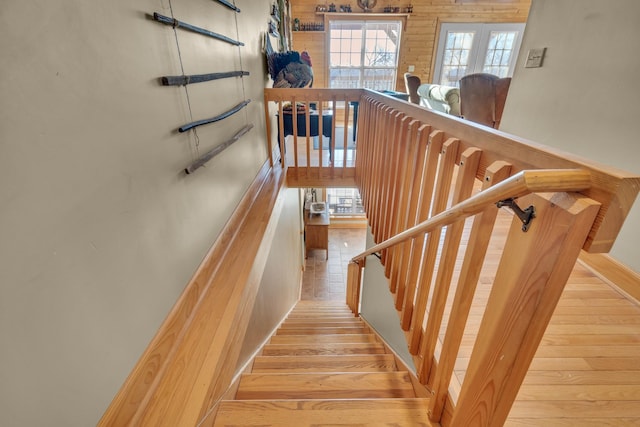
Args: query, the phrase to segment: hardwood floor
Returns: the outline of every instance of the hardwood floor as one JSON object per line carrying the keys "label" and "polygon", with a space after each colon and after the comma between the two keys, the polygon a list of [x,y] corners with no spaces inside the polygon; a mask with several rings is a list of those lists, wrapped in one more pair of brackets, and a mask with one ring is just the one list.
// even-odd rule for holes
{"label": "hardwood floor", "polygon": [[[637,301],[629,299],[616,288],[602,280],[579,262],[575,267],[549,325],[507,421],[506,426],[640,426],[640,306]],[[345,297],[346,272],[348,260],[364,248],[366,229],[329,229],[329,260],[325,261],[324,251],[311,251],[303,278],[302,300],[337,300],[343,302]],[[462,382],[474,341],[474,334],[480,321],[479,310],[472,309],[467,331],[456,366],[455,379]],[[480,280],[474,305],[479,307],[488,296],[491,286],[491,267],[498,264],[500,241],[492,242],[486,270]],[[506,227],[506,221],[499,221],[498,227]],[[452,389],[456,389],[460,384],[452,384]]]}
{"label": "hardwood floor", "polygon": [[308,255],[303,276],[302,300],[334,300],[344,303],[346,299],[346,288],[347,266],[350,259],[365,250],[366,229],[329,228],[329,246],[328,261],[323,250],[311,250]]}

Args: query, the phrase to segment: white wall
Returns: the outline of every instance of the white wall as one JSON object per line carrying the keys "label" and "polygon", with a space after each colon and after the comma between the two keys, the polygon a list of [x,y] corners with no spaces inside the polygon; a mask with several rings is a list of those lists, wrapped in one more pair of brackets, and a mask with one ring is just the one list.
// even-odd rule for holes
{"label": "white wall", "polygon": [[[510,89],[501,126],[501,130],[568,151],[605,164],[640,174],[640,138],[636,124],[640,115],[640,4],[637,0],[533,0],[517,65]],[[640,273],[640,258],[637,254],[637,243],[640,239],[640,200],[634,206],[610,254],[636,271]],[[524,68],[526,53],[530,48],[547,47],[542,68]]]}
{"label": "white wall", "polygon": [[[406,338],[400,326],[397,312],[395,308],[393,296],[389,290],[389,282],[384,273],[384,268],[378,258],[372,255],[367,258],[362,281],[361,302],[361,315],[376,331],[406,364],[409,367],[415,371],[412,357],[408,350]],[[367,227],[366,249],[375,245],[371,229]]]}
{"label": "white wall", "polygon": [[[0,245],[0,426],[86,426],[95,424],[156,331],[266,159],[262,90],[267,82],[260,37],[265,30],[272,0],[236,0],[243,13],[237,14],[210,0],[116,0],[97,2],[75,0],[3,0],[0,13]],[[252,73],[247,79],[234,78],[188,86],[189,101],[184,88],[159,86],[158,76],[182,74],[174,29],[146,18],[155,11],[171,17],[171,5],[176,18],[244,41],[242,49],[180,29],[176,31],[185,74],[231,71],[242,67]],[[254,130],[193,175],[185,175],[181,170],[203,153],[232,136],[245,123],[254,123]],[[193,133],[178,134],[175,129],[189,121],[215,116],[246,98],[254,100],[246,110],[226,120],[198,129],[199,145]]]}
{"label": "white wall", "polygon": [[255,303],[248,329],[238,362],[238,369],[242,368],[264,342],[266,338],[272,335],[276,328],[285,316],[300,298],[302,276],[303,248],[301,237],[302,207],[299,189],[288,189],[285,201],[266,264],[265,271]]}

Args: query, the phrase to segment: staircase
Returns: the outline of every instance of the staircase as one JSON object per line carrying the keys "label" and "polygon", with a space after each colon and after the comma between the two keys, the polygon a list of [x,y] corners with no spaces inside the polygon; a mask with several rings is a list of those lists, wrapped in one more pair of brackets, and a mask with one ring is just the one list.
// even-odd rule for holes
{"label": "staircase", "polygon": [[213,425],[217,427],[228,426],[386,426],[432,426],[427,417],[428,399],[420,396],[425,394],[414,388],[409,373],[398,369],[394,357],[363,322],[352,314],[346,305],[334,302],[300,301],[263,350],[261,355],[256,357],[251,372],[241,377],[235,399],[221,402]]}

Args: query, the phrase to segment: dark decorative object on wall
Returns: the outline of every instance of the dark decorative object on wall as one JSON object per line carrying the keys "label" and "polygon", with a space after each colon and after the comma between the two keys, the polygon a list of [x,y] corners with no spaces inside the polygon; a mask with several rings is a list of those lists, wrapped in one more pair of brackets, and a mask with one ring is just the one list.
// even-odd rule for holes
{"label": "dark decorative object on wall", "polygon": [[221,4],[239,13],[240,13],[240,9],[238,8],[227,0],[214,0]]}
{"label": "dark decorative object on wall", "polygon": [[357,2],[358,6],[364,10],[364,12],[371,12],[376,5],[377,4],[377,0],[357,0]]}
{"label": "dark decorative object on wall", "polygon": [[269,39],[267,35],[266,46],[267,62],[270,75],[274,82],[273,88],[300,88],[313,85],[313,71],[311,65],[311,59],[306,51],[300,53],[296,51],[279,52],[275,52],[272,47]]}
{"label": "dark decorative object on wall", "polygon": [[217,146],[212,149],[206,153],[186,168],[185,169],[185,174],[191,174],[196,170],[201,167],[214,157],[219,154],[242,137],[243,135],[247,133],[253,128],[253,124],[249,124],[244,127],[235,134],[232,138]]}
{"label": "dark decorative object on wall", "polygon": [[[186,30],[222,41],[239,47],[245,44],[225,36],[181,21],[173,17],[173,10],[171,18],[155,12],[152,17],[155,21],[172,26],[177,47],[182,75],[176,76],[164,76],[160,78],[162,85],[169,86],[183,86],[188,106],[190,122],[177,129],[181,133],[191,130],[195,141],[195,152],[199,153],[198,149],[200,142],[197,131],[197,127],[223,120],[238,112],[251,102],[250,98],[246,99],[227,111],[217,116],[203,120],[193,121],[192,109],[187,85],[202,82],[233,77],[249,76],[249,72],[243,70],[191,75],[186,75],[181,53],[177,28],[182,28]],[[253,128],[253,124],[249,124],[240,129],[233,137],[212,149],[184,169],[185,173],[189,174],[201,167],[215,156],[224,150]],[[227,0],[215,0],[219,3],[240,14],[240,9]],[[239,36],[238,23],[236,18],[236,35]],[[242,64],[242,50],[238,49],[240,60]],[[244,80],[242,80],[242,89],[245,94]],[[277,28],[272,20],[273,28]],[[172,1],[169,0],[169,7]]]}
{"label": "dark decorative object on wall", "polygon": [[186,124],[182,126],[177,130],[180,132],[185,132],[191,129],[207,124],[213,123],[224,119],[238,112],[252,101],[250,99],[242,102],[226,112],[212,118],[196,121]]}
{"label": "dark decorative object on wall", "polygon": [[164,24],[170,25],[176,28],[183,28],[190,31],[207,36],[232,44],[238,46],[244,46],[244,43],[237,41],[223,35],[216,33],[210,31],[190,24],[185,23],[176,19],[171,18],[154,12],[153,19]]}
{"label": "dark decorative object on wall", "polygon": [[165,76],[161,77],[162,84],[166,86],[174,86],[187,85],[189,84],[203,82],[220,79],[241,76],[248,76],[250,73],[246,71],[233,71],[231,72],[225,72],[194,75],[172,76]]}

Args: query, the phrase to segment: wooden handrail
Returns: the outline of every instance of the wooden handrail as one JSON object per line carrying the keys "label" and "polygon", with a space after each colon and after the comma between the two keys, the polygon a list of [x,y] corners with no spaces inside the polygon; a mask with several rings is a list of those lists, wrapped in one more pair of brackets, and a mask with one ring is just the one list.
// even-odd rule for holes
{"label": "wooden handrail", "polygon": [[590,172],[573,168],[568,170],[544,170],[522,171],[506,180],[475,195],[453,206],[449,209],[370,248],[352,258],[352,262],[357,263],[368,256],[404,242],[421,234],[427,233],[435,229],[455,222],[481,212],[488,206],[504,199],[520,197],[530,193],[543,192],[578,192],[590,188],[591,184]]}

